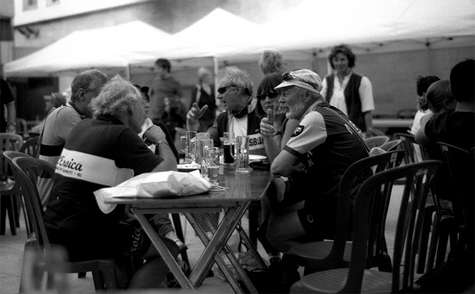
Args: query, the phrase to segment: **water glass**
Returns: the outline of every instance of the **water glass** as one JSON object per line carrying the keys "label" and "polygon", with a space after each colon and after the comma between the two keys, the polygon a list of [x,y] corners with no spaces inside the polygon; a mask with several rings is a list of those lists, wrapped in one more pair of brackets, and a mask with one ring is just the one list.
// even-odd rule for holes
{"label": "water glass", "polygon": [[195,161],[199,164],[201,164],[205,156],[205,149],[208,148],[213,147],[213,140],[211,139],[210,138],[208,133],[197,133],[196,138],[195,157]]}
{"label": "water glass", "polygon": [[206,148],[206,158],[204,161],[204,165],[205,163],[207,167],[207,171],[208,179],[212,185],[218,185],[218,181],[220,165],[220,149],[217,147],[210,147]]}
{"label": "water glass", "polygon": [[186,131],[185,135],[180,136],[179,145],[179,153],[183,154],[184,160],[183,164],[184,163],[188,164],[193,162],[194,160],[195,162],[195,150],[196,132],[194,131]]}
{"label": "water glass", "polygon": [[249,166],[249,143],[248,136],[237,136],[235,140],[235,152],[236,172],[239,173],[249,173],[251,170]]}

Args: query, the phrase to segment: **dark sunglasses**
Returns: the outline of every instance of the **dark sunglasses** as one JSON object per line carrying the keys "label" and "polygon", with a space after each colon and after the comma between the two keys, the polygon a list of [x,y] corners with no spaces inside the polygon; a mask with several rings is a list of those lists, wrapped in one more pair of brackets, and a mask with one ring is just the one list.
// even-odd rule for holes
{"label": "dark sunglasses", "polygon": [[231,87],[235,87],[235,85],[231,84],[232,85],[228,85],[223,87],[218,88],[217,91],[220,94],[224,94],[227,90],[227,89]]}
{"label": "dark sunglasses", "polygon": [[260,100],[265,100],[266,97],[269,97],[270,99],[274,99],[278,97],[278,92],[269,92],[269,93],[258,95],[257,94],[257,99]]}

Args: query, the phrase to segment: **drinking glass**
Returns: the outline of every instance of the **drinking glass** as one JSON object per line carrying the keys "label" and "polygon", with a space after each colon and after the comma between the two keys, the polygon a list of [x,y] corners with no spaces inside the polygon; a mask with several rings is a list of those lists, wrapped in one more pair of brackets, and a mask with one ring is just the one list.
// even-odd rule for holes
{"label": "drinking glass", "polygon": [[222,138],[220,138],[223,148],[223,152],[224,162],[225,164],[229,164],[234,162],[234,143],[229,136],[229,133],[225,131]]}
{"label": "drinking glass", "polygon": [[218,185],[218,181],[220,164],[219,165],[220,149],[217,147],[209,147],[207,148],[206,149],[206,158],[204,161],[204,165],[205,163],[207,167],[207,171],[208,179],[212,185]]}
{"label": "drinking glass", "polygon": [[193,162],[195,161],[196,137],[196,132],[194,131],[186,131],[185,135],[184,136],[180,136],[180,147],[181,151],[184,155],[184,163],[188,164]]}
{"label": "drinking glass", "polygon": [[236,172],[239,173],[249,173],[251,170],[249,166],[249,153],[248,144],[249,146],[248,136],[237,136],[235,140],[235,152]]}
{"label": "drinking glass", "polygon": [[195,158],[195,161],[199,164],[201,164],[205,156],[205,148],[213,147],[213,140],[211,139],[210,138],[208,133],[197,133],[196,136]]}

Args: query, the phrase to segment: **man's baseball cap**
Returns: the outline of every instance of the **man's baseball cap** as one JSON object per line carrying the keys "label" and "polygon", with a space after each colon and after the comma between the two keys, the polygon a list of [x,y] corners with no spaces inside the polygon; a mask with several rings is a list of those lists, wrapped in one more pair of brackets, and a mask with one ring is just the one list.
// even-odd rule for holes
{"label": "man's baseball cap", "polygon": [[294,86],[302,88],[318,94],[319,94],[322,88],[322,80],[318,74],[308,69],[299,69],[301,70],[291,71],[283,74],[283,82],[276,86],[275,89],[279,89],[287,87]]}

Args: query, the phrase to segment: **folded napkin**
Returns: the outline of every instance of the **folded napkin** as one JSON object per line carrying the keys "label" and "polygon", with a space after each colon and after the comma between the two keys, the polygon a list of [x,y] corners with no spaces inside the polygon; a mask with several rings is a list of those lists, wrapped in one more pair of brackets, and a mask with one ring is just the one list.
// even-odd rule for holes
{"label": "folded napkin", "polygon": [[105,201],[112,198],[129,197],[159,198],[173,196],[185,196],[199,194],[208,192],[212,185],[200,175],[199,171],[189,172],[191,173],[171,171],[165,172],[157,172],[140,174],[116,186],[100,189],[94,192],[95,197],[99,207],[103,213],[107,214],[115,209],[116,204],[106,204]]}

